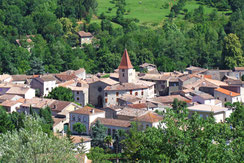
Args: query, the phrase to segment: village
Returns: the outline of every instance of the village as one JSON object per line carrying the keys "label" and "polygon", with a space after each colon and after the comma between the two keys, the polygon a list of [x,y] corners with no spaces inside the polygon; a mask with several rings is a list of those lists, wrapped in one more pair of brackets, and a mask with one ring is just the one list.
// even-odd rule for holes
{"label": "village", "polygon": [[[114,137],[117,130],[129,130],[133,121],[139,122],[143,130],[149,127],[162,127],[163,116],[156,113],[159,112],[165,112],[167,108],[171,108],[174,100],[182,101],[186,102],[189,113],[189,119],[195,111],[203,118],[213,115],[216,122],[222,123],[229,117],[232,112],[231,108],[225,107],[225,103],[244,102],[244,83],[241,79],[244,74],[244,67],[236,67],[232,70],[210,70],[192,66],[188,67],[182,72],[158,72],[157,68],[154,64],[146,63],[140,65],[140,73],[134,70],[127,51],[125,48],[120,64],[116,70],[112,73],[87,74],[85,69],[81,68],[77,70],[70,70],[56,74],[30,75],[10,75],[6,74],[0,75],[0,105],[4,107],[9,113],[16,112],[23,112],[29,115],[31,107],[37,114],[41,108],[50,107],[52,112],[53,123],[53,132],[63,135],[67,132],[67,128],[70,128],[76,144],[84,143],[89,152],[91,145],[91,128],[97,120],[107,128],[107,135]],[[55,87],[63,87],[71,89],[75,102],[63,101],[45,98]],[[78,122],[82,123],[86,128],[86,132],[79,134],[73,129],[73,125]],[[77,141],[83,138],[83,142]]]}

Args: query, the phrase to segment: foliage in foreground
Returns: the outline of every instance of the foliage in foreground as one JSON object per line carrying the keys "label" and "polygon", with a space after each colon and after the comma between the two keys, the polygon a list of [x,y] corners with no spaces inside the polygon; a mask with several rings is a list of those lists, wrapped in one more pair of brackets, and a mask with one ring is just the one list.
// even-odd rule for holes
{"label": "foliage in foreground", "polygon": [[1,155],[0,158],[0,162],[63,162],[64,160],[68,160],[68,162],[77,162],[74,151],[72,149],[72,145],[66,138],[60,139],[54,136],[50,136],[42,131],[42,127],[40,125],[40,119],[35,119],[32,117],[26,117],[24,121],[24,127],[18,130],[9,131],[5,133],[0,135],[0,151]]}
{"label": "foliage in foreground", "polygon": [[[163,124],[162,128],[149,128],[144,131],[139,130],[138,124],[133,124],[133,126],[120,141],[119,145],[121,149],[118,155],[114,149],[108,150],[107,147],[103,147],[104,149],[98,147],[92,148],[88,157],[93,160],[113,160],[117,158],[121,160],[125,160],[128,162],[137,160],[139,162],[215,162],[233,162],[238,163],[244,160],[244,124],[243,120],[244,112],[244,105],[241,103],[235,103],[230,106],[235,110],[228,119],[226,123],[215,123],[214,118],[210,116],[206,119],[201,118],[198,114],[194,114],[190,120],[188,117],[188,113],[184,105],[178,102],[178,108],[167,111],[164,116]],[[103,138],[104,142],[107,139]]]}

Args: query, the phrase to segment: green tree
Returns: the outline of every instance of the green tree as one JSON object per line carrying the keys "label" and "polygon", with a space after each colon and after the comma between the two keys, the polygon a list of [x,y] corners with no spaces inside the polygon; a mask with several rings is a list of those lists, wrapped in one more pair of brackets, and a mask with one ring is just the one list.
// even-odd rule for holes
{"label": "green tree", "polygon": [[113,141],[111,136],[109,135],[105,137],[104,142],[106,143],[107,147],[108,149],[109,147],[112,142]]}
{"label": "green tree", "polygon": [[52,118],[52,112],[50,107],[47,107],[45,108],[40,109],[39,116],[46,122],[44,123],[48,125],[51,130],[54,122]]}
{"label": "green tree", "polygon": [[61,87],[57,87],[55,88],[48,94],[47,98],[59,100],[65,101],[69,101],[73,102],[74,100],[72,90],[69,88]]}
{"label": "green tree", "polygon": [[244,66],[244,62],[243,51],[242,51],[240,42],[238,37],[234,34],[231,33],[225,37],[224,40],[224,47],[223,56],[224,62],[226,67],[231,68],[231,69],[238,66]]}
{"label": "green tree", "polygon": [[31,68],[28,72],[28,74],[32,75],[37,74],[43,74],[45,73],[45,69],[44,68],[43,63],[39,58],[33,57],[31,61],[30,62],[30,66]]}
{"label": "green tree", "polygon": [[106,136],[106,127],[104,127],[104,124],[103,126],[99,120],[95,122],[94,126],[92,126],[92,130],[91,137],[92,139],[91,144],[93,147],[96,146],[103,148],[105,147],[105,143],[104,140]]}
{"label": "green tree", "polygon": [[79,134],[86,132],[86,126],[83,124],[79,122],[78,122],[74,124],[73,125],[73,130],[77,132]]}
{"label": "green tree", "polygon": [[0,133],[7,133],[5,132],[10,131],[14,129],[14,126],[11,120],[10,114],[7,113],[4,107],[0,106]]}
{"label": "green tree", "polygon": [[25,127],[18,131],[17,130],[3,134],[1,135],[0,140],[0,154],[1,152],[0,162],[61,162],[66,159],[68,162],[78,162],[75,157],[76,153],[72,150],[72,146],[70,142],[65,138],[61,139],[51,136],[50,137],[42,131],[42,127],[40,125],[39,120],[30,117],[26,117],[24,121],[24,125]]}

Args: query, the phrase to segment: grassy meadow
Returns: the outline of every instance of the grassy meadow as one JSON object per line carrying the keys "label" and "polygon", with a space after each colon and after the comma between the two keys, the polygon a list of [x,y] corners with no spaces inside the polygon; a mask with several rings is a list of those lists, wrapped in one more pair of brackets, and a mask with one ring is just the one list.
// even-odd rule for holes
{"label": "grassy meadow", "polygon": [[[162,23],[164,19],[166,19],[170,12],[170,8],[175,4],[177,3],[177,0],[126,0],[126,8],[127,12],[125,17],[130,18],[137,18],[140,22],[138,23],[145,25],[155,25],[160,24]],[[97,0],[98,4],[97,15],[99,15],[104,12],[106,16],[107,15],[113,16],[116,15],[116,10],[115,5],[111,3],[111,0]],[[193,0],[187,2],[185,8],[189,11],[191,11],[199,7],[199,2]],[[206,13],[210,13],[214,8],[210,8],[206,6],[204,6],[205,11]],[[183,17],[184,16],[179,16],[179,18]],[[110,7],[110,12],[109,10]]]}

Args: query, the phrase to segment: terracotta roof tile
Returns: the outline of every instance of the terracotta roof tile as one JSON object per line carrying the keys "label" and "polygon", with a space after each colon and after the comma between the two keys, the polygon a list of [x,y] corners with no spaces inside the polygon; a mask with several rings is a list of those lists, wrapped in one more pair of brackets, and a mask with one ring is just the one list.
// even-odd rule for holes
{"label": "terracotta roof tile", "polygon": [[142,100],[142,99],[133,95],[127,94],[125,94],[122,96],[118,98],[124,101],[127,101],[132,103],[135,102]]}
{"label": "terracotta roof tile", "polygon": [[234,70],[237,71],[244,71],[244,67],[235,67]]}
{"label": "terracotta roof tile", "polygon": [[20,105],[21,103],[17,101],[7,100],[3,102],[0,104],[2,106],[10,107],[19,103]]}
{"label": "terracotta roof tile", "polygon": [[73,102],[63,101],[56,100],[50,104],[49,107],[50,107],[52,111],[59,112],[60,112],[65,108]]}
{"label": "terracotta roof tile", "polygon": [[150,82],[141,80],[138,80],[132,83],[121,83],[110,86],[108,86],[103,90],[109,90],[107,91],[112,90],[135,90],[149,88],[149,87],[154,85],[155,84],[154,82]]}
{"label": "terracotta roof tile", "polygon": [[72,74],[68,75],[69,74],[59,74],[55,75],[56,78],[62,82],[71,80],[77,78],[76,75]]}
{"label": "terracotta roof tile", "polygon": [[90,32],[80,31],[79,30],[78,35],[81,37],[92,37],[92,34]]}
{"label": "terracotta roof tile", "polygon": [[89,115],[93,114],[92,111],[93,109],[95,114],[97,113],[101,113],[105,112],[99,109],[94,108],[87,106],[84,107],[79,109],[71,112],[72,113],[81,114],[85,115]]}
{"label": "terracotta roof tile", "polygon": [[230,91],[226,89],[222,88],[218,88],[214,90],[224,94],[228,95],[232,97],[238,96],[241,94],[231,91]]}
{"label": "terracotta roof tile", "polygon": [[152,123],[162,121],[163,119],[164,118],[160,116],[155,113],[149,112],[145,114],[134,119],[135,120],[143,122],[148,122]]}
{"label": "terracotta roof tile", "polygon": [[148,100],[160,103],[165,103],[165,104],[169,103],[173,103],[174,99],[179,99],[177,100],[182,101],[188,102],[192,101],[180,95],[171,95],[167,96],[164,96],[156,97]]}
{"label": "terracotta roof tile", "polygon": [[121,62],[118,68],[121,69],[131,69],[134,67],[132,66],[128,53],[126,48],[122,57]]}
{"label": "terracotta roof tile", "polygon": [[126,120],[115,119],[101,118],[97,118],[97,120],[98,120],[104,125],[110,126],[123,127],[129,127],[131,126],[131,122]]}

